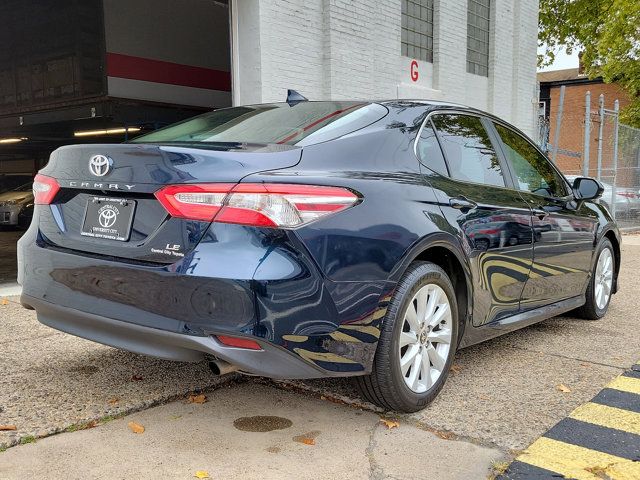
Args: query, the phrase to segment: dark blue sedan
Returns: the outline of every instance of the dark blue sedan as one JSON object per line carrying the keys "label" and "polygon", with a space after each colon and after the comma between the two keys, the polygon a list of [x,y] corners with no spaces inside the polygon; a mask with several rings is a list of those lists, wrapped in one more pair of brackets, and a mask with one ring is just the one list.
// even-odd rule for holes
{"label": "dark blue sedan", "polygon": [[570,183],[522,132],[492,115],[462,106],[437,102],[396,100],[383,102],[289,102],[222,109],[161,129],[120,145],[77,145],[58,148],[34,181],[35,219],[19,243],[19,281],[23,287],[21,304],[36,311],[41,323],[72,334],[129,351],[177,361],[199,361],[207,356],[215,374],[234,371],[276,378],[306,378],[353,376],[367,399],[387,409],[414,411],[424,407],[443,387],[456,350],[569,311],[587,320],[603,317],[616,290],[620,256],[620,235],[610,213],[597,200],[604,190],[596,180],[580,177]]}

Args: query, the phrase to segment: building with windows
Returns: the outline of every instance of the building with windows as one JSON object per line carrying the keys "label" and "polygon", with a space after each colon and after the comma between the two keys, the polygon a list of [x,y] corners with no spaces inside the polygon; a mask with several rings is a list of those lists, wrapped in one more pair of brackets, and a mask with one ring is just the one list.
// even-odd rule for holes
{"label": "building with windows", "polygon": [[386,98],[421,98],[438,99],[466,104],[494,113],[512,122],[529,134],[533,134],[537,111],[536,62],[538,1],[477,0],[382,0],[374,2],[359,0],[320,0],[313,2],[302,0],[242,0],[231,3],[232,35],[233,94],[236,104],[282,100],[287,88],[295,88],[311,99]]}
{"label": "building with windows", "polygon": [[58,0],[5,0],[0,7],[0,173],[35,173],[57,146],[72,143],[115,143],[215,107],[284,100],[289,87],[312,99],[377,99],[411,98],[445,100],[469,105],[497,114],[533,135],[536,116],[536,88],[537,0],[514,2],[506,0],[315,0]]}

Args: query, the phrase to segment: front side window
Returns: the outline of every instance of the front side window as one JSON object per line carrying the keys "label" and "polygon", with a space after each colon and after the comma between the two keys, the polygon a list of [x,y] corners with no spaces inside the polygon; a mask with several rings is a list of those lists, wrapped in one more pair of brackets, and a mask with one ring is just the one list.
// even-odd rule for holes
{"label": "front side window", "polygon": [[432,119],[440,139],[449,168],[451,177],[464,181],[504,187],[505,183],[501,166],[488,134],[480,118],[475,116],[456,114],[436,114]]}
{"label": "front side window", "polygon": [[490,0],[468,0],[467,25],[467,72],[470,73],[483,76],[488,76],[490,23]]}
{"label": "front side window", "polygon": [[501,138],[506,156],[513,168],[518,188],[524,191],[547,197],[557,198],[564,197],[567,193],[564,182],[560,175],[552,166],[546,157],[537,150],[526,138],[512,130],[500,124],[495,124],[496,130]]}
{"label": "front side window", "polygon": [[433,63],[433,34],[434,0],[402,0],[401,5],[401,54],[405,56]]}
{"label": "front side window", "polygon": [[419,159],[422,164],[432,170],[442,175],[448,176],[448,172],[445,160],[432,125],[429,120],[424,126],[418,140],[416,151]]}

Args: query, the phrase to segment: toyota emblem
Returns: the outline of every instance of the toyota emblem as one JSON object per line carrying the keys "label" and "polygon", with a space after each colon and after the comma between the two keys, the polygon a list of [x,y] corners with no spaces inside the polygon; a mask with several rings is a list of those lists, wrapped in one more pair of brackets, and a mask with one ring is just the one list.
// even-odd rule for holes
{"label": "toyota emblem", "polygon": [[111,158],[104,155],[95,155],[90,158],[89,163],[89,168],[92,174],[99,177],[105,176],[109,172],[111,168],[112,162]]}
{"label": "toyota emblem", "polygon": [[100,224],[103,228],[108,228],[112,227],[115,223],[119,212],[115,208],[107,206],[100,209],[99,211],[98,220]]}

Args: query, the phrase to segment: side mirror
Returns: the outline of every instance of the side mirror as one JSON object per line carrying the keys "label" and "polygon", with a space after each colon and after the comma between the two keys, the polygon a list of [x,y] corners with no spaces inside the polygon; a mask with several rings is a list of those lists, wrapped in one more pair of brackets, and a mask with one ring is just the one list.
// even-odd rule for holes
{"label": "side mirror", "polygon": [[574,180],[573,187],[574,196],[578,200],[593,200],[599,198],[604,191],[604,187],[595,179],[588,177],[579,177]]}

